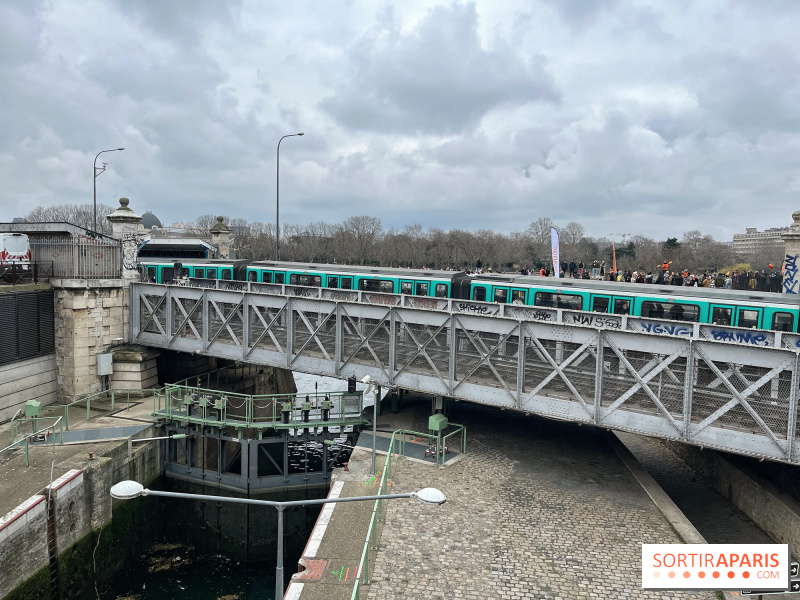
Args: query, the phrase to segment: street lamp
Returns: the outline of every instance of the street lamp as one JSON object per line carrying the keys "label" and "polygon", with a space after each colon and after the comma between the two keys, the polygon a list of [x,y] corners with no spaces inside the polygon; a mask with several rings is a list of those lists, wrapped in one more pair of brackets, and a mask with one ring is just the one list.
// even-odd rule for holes
{"label": "street lamp", "polygon": [[106,163],[101,163],[104,165],[98,170],[96,163],[97,159],[102,153],[116,151],[122,151],[126,148],[118,148],[114,149],[104,150],[97,154],[94,160],[93,179],[93,231],[97,233],[97,224],[96,191],[96,179],[100,174],[106,170]]}
{"label": "street lamp", "polygon": [[301,136],[305,134],[301,132],[299,133],[286,135],[280,138],[277,147],[276,174],[276,260],[280,260],[279,245],[279,158],[280,144],[282,140],[288,137]]}
{"label": "street lamp", "polygon": [[293,501],[271,501],[246,498],[240,498],[149,490],[136,481],[121,481],[110,488],[110,493],[113,498],[125,500],[147,495],[176,498],[268,506],[276,507],[278,514],[276,584],[276,599],[283,598],[283,510],[288,507],[344,502],[409,498],[413,497],[426,504],[442,505],[446,500],[445,495],[439,490],[435,488],[425,488],[416,492],[350,497],[331,498]]}

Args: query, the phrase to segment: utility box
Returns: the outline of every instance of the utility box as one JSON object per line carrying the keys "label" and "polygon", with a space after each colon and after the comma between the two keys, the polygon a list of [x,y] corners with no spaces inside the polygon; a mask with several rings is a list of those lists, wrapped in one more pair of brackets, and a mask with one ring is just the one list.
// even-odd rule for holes
{"label": "utility box", "polygon": [[39,417],[40,413],[41,403],[35,399],[31,399],[26,402],[25,407],[25,417]]}
{"label": "utility box", "polygon": [[113,373],[113,355],[110,353],[97,354],[97,360],[98,374],[99,376],[112,375]]}
{"label": "utility box", "polygon": [[440,432],[444,430],[448,425],[448,419],[445,415],[441,414],[436,414],[429,417],[429,431]]}

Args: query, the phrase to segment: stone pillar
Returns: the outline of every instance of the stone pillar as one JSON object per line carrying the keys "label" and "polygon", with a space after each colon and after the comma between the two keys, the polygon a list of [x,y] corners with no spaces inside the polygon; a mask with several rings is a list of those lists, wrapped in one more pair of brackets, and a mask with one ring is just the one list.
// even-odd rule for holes
{"label": "stone pillar", "polygon": [[223,222],[223,216],[217,216],[217,222],[210,230],[212,244],[217,250],[217,258],[226,259],[230,258],[230,230]]}
{"label": "stone pillar", "polygon": [[785,251],[784,262],[782,270],[783,279],[782,290],[784,294],[800,294],[800,273],[798,273],[798,262],[800,255],[800,211],[796,211],[792,214],[793,222],[787,233],[782,234],[785,246]]}
{"label": "stone pillar", "polygon": [[121,271],[123,280],[129,282],[139,280],[139,275],[136,269],[137,257],[137,250],[142,240],[138,233],[142,217],[128,208],[129,199],[124,197],[119,199],[120,207],[111,214],[106,217],[112,224],[112,237],[121,241],[122,250],[122,267]]}
{"label": "stone pillar", "polygon": [[157,386],[159,382],[156,358],[161,354],[157,350],[132,344],[115,348],[111,351],[113,356],[113,373],[110,377],[109,384],[109,389],[149,389]]}

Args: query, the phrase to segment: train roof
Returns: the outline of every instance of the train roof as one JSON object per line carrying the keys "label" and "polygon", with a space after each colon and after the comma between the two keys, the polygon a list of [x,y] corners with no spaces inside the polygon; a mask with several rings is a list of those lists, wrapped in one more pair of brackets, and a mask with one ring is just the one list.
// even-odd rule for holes
{"label": "train roof", "polygon": [[262,268],[295,269],[293,270],[311,271],[316,270],[326,272],[354,273],[370,275],[386,274],[400,278],[432,278],[451,279],[459,275],[466,276],[463,271],[459,271],[424,269],[414,269],[335,264],[325,263],[306,263],[283,261],[254,261],[250,266]]}
{"label": "train roof", "polygon": [[751,290],[738,290],[689,286],[677,286],[575,279],[517,275],[511,274],[483,274],[472,277],[474,282],[491,283],[495,285],[516,285],[541,288],[553,288],[554,292],[586,291],[592,293],[603,293],[611,295],[664,296],[686,297],[710,300],[717,300],[721,303],[730,303],[754,301],[775,304],[800,305],[800,296]]}

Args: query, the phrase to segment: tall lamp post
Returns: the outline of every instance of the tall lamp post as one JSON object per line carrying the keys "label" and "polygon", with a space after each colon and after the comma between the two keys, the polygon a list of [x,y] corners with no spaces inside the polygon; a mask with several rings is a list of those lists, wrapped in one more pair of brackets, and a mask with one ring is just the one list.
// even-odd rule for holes
{"label": "tall lamp post", "polygon": [[106,163],[102,163],[103,166],[98,170],[98,167],[96,166],[97,158],[103,153],[115,151],[122,151],[126,148],[117,148],[115,149],[103,150],[97,154],[94,160],[93,179],[93,231],[97,233],[97,223],[96,190],[96,179],[100,174],[106,170]]}
{"label": "tall lamp post", "polygon": [[280,138],[277,147],[276,174],[276,260],[280,260],[279,245],[279,158],[280,144],[282,140],[288,137],[303,136],[303,132],[286,135]]}
{"label": "tall lamp post", "polygon": [[408,498],[413,497],[424,503],[429,504],[441,505],[446,501],[446,497],[440,490],[433,488],[425,488],[416,492],[350,497],[289,501],[275,501],[196,494],[148,490],[139,483],[134,481],[122,481],[111,487],[110,493],[113,498],[125,500],[148,495],[187,499],[268,506],[276,508],[278,512],[277,555],[275,599],[283,598],[283,510],[288,507],[344,502]]}

